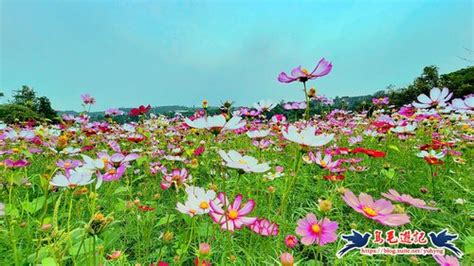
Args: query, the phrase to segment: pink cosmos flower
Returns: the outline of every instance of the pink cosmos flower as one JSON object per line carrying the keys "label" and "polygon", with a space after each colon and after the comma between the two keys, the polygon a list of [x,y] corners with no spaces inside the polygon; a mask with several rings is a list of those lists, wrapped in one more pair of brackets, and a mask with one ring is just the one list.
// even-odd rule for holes
{"label": "pink cosmos flower", "polygon": [[250,224],[250,229],[254,231],[254,232],[263,236],[274,236],[278,235],[279,229],[279,228],[278,224],[271,222],[264,218],[257,220],[251,225]]}
{"label": "pink cosmos flower", "polygon": [[338,160],[333,161],[332,157],[333,156],[326,154],[323,159],[321,152],[319,150],[315,156],[313,152],[309,152],[309,156],[312,162],[316,163],[318,165],[322,168],[331,170],[336,168],[340,166],[341,162]]}
{"label": "pink cosmos flower", "polygon": [[87,94],[82,94],[81,97],[83,101],[83,103],[87,105],[91,105],[95,103],[95,97],[94,99],[91,95]]}
{"label": "pink cosmos flower", "polygon": [[64,169],[66,171],[68,171],[82,165],[82,162],[79,160],[73,159],[61,160],[61,159],[56,162],[56,164],[57,166]]}
{"label": "pink cosmos flower", "polygon": [[307,103],[305,102],[288,102],[283,105],[283,108],[286,110],[301,110],[306,109],[307,105]]}
{"label": "pink cosmos flower", "polygon": [[299,242],[297,237],[293,235],[292,236],[291,234],[286,236],[284,241],[286,246],[289,248],[294,248],[298,243]]}
{"label": "pink cosmos flower", "polygon": [[184,169],[175,169],[170,172],[172,173],[167,173],[167,170],[165,169],[162,170],[163,174],[164,174],[163,179],[160,185],[160,187],[164,190],[166,190],[173,185],[177,188],[183,184],[187,183],[192,177],[193,176],[189,175],[187,169],[183,168]]}
{"label": "pink cosmos flower", "polygon": [[389,98],[385,96],[386,97],[374,98],[372,99],[372,103],[375,105],[388,105],[389,103]]}
{"label": "pink cosmos flower", "polygon": [[337,236],[336,231],[338,227],[338,223],[332,221],[327,218],[324,218],[318,221],[315,215],[311,213],[308,213],[305,218],[298,220],[298,226],[296,229],[297,234],[302,237],[301,243],[305,245],[310,245],[316,242],[317,245],[322,246],[337,241]]}
{"label": "pink cosmos flower", "polygon": [[322,58],[314,69],[311,73],[306,69],[299,66],[295,68],[291,71],[291,76],[288,76],[285,72],[281,72],[278,77],[278,81],[285,83],[290,83],[296,81],[304,82],[318,78],[326,75],[330,72],[332,68],[332,63]]}
{"label": "pink cosmos flower", "polygon": [[209,213],[214,222],[220,225],[222,229],[232,231],[236,229],[240,229],[244,226],[248,226],[253,224],[257,219],[257,217],[246,217],[254,208],[255,204],[254,200],[249,200],[245,205],[241,207],[242,199],[243,196],[241,194],[237,195],[232,205],[225,194],[221,192],[217,196],[218,202],[217,204],[213,201],[210,202],[211,212]]}
{"label": "pink cosmos flower", "polygon": [[110,108],[106,110],[105,113],[106,116],[119,116],[124,114],[124,111],[122,111],[117,108]]}
{"label": "pink cosmos flower", "polygon": [[4,163],[6,167],[15,168],[20,168],[28,166],[30,163],[27,161],[23,159],[22,159],[15,161],[14,161],[10,159],[6,159],[4,162]]}
{"label": "pink cosmos flower", "polygon": [[447,256],[449,255],[444,256],[440,255],[433,255],[433,257],[437,263],[441,266],[459,266],[460,264],[458,260],[455,256]]}
{"label": "pink cosmos flower", "polygon": [[384,197],[394,201],[405,203],[409,205],[411,205],[418,208],[430,210],[438,210],[438,208],[432,207],[426,205],[425,201],[422,200],[417,198],[413,198],[412,196],[405,194],[400,195],[397,191],[393,189],[389,189],[389,193],[381,193]]}
{"label": "pink cosmos flower", "polygon": [[366,217],[370,219],[374,220],[384,225],[393,226],[397,226],[405,224],[410,222],[410,217],[405,214],[393,214],[394,206],[390,202],[384,199],[379,199],[374,202],[373,198],[369,195],[365,193],[361,193],[357,198],[352,191],[346,189],[345,193],[342,197],[345,202],[357,212],[361,213]]}
{"label": "pink cosmos flower", "polygon": [[117,167],[111,166],[113,167],[108,167],[107,166],[106,171],[104,174],[98,173],[98,178],[104,181],[114,181],[119,179],[122,177],[126,170],[127,164],[122,164]]}

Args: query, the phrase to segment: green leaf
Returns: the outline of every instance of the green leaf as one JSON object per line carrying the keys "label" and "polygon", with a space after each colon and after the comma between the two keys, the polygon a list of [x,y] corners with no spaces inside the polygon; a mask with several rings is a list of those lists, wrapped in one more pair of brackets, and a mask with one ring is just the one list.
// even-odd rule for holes
{"label": "green leaf", "polygon": [[158,221],[157,226],[159,226],[167,224],[168,222],[170,223],[174,221],[175,219],[175,215],[170,214],[172,215],[167,215],[163,217]]}
{"label": "green leaf", "polygon": [[55,258],[49,257],[45,258],[41,260],[43,266],[54,266],[58,265],[54,259]]}
{"label": "green leaf", "polygon": [[[45,196],[42,196],[32,200],[31,202],[27,202],[27,201],[21,203],[22,207],[26,210],[31,214],[33,214],[40,210],[43,206],[45,202],[46,199]],[[48,204],[52,202],[53,199],[50,197],[47,201]]]}
{"label": "green leaf", "polygon": [[400,149],[396,146],[392,145],[388,145],[388,149],[389,148],[398,152],[400,152]]}
{"label": "green leaf", "polygon": [[113,194],[117,194],[121,193],[126,192],[128,191],[128,187],[124,186],[121,186],[117,188],[113,193]]}
{"label": "green leaf", "polygon": [[467,255],[468,254],[474,254],[474,236],[470,236],[469,238],[468,236],[464,242],[465,246],[465,252],[463,252]]}

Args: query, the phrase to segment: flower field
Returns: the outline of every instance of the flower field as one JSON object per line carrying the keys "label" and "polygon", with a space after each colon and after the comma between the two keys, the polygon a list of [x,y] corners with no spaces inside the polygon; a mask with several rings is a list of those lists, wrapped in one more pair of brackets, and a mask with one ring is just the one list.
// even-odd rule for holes
{"label": "flower field", "polygon": [[[300,67],[279,75],[279,82],[301,84],[306,101],[285,104],[284,108],[295,112],[295,116],[267,115],[277,105],[270,100],[260,101],[252,107],[233,110],[225,105],[220,114],[210,114],[206,103],[191,117],[167,117],[150,114],[150,106],[135,107],[128,115],[135,117],[135,122],[117,123],[113,116],[124,115],[120,109],[109,109],[105,121],[92,121],[86,111],[77,116],[65,115],[59,124],[33,123],[0,125],[0,265],[323,265],[472,265],[473,261],[473,141],[473,96],[453,99],[448,88],[432,88],[429,95],[421,94],[416,102],[399,108],[390,107],[388,98],[373,99],[374,110],[358,112],[336,109],[316,115],[311,113],[310,101],[329,101],[305,85],[330,73],[332,64],[323,58],[312,72]],[[400,233],[408,230],[426,232],[425,237],[408,237],[412,247],[440,247],[429,233],[444,230],[459,236],[444,254],[406,255],[361,255],[358,250],[349,251],[348,240],[342,237],[356,231],[362,234],[375,231]],[[83,95],[85,110],[96,101],[92,96]],[[375,247],[375,235],[366,247]],[[399,240],[393,247],[405,247]]]}

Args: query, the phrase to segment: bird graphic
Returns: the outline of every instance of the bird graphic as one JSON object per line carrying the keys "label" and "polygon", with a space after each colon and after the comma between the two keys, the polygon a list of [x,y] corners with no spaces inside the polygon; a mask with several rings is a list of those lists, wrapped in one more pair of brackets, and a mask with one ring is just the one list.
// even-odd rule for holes
{"label": "bird graphic", "polygon": [[369,241],[372,236],[373,235],[369,233],[365,233],[363,236],[359,231],[353,229],[349,235],[342,235],[342,239],[346,242],[346,245],[340,250],[336,254],[338,258],[339,258],[343,257],[346,253],[354,249],[359,249],[364,247],[368,245]]}
{"label": "bird graphic", "polygon": [[462,258],[463,252],[456,247],[455,244],[451,243],[451,241],[457,240],[458,236],[456,235],[452,235],[447,233],[448,229],[445,229],[437,234],[433,233],[435,232],[430,232],[428,235],[432,244],[436,247],[440,248],[444,248],[449,250],[455,254],[458,258]]}

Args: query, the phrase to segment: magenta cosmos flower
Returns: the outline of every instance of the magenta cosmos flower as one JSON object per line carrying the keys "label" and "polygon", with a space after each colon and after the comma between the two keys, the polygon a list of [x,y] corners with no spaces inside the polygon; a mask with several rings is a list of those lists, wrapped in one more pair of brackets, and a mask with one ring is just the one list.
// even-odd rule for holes
{"label": "magenta cosmos flower", "polygon": [[254,200],[249,200],[246,204],[241,207],[242,199],[243,196],[241,194],[237,195],[232,205],[225,194],[221,192],[217,196],[218,202],[210,201],[211,212],[209,213],[215,223],[221,225],[221,228],[225,230],[233,231],[236,229],[240,229],[244,226],[249,226],[256,222],[257,218],[255,217],[246,217],[254,208],[255,204]]}
{"label": "magenta cosmos flower", "polygon": [[30,163],[27,161],[23,159],[17,160],[15,161],[10,159],[6,159],[4,162],[5,166],[11,168],[20,168],[28,166]]}
{"label": "magenta cosmos flower", "polygon": [[382,195],[386,198],[391,199],[389,200],[405,203],[411,205],[418,208],[429,210],[438,210],[438,208],[427,206],[425,201],[421,200],[422,199],[415,198],[409,195],[405,194],[400,195],[397,191],[393,189],[389,189],[388,193],[382,193]]}
{"label": "magenta cosmos flower", "polygon": [[447,256],[437,255],[433,255],[433,257],[438,264],[442,266],[459,266],[460,264],[458,260],[455,256]]}
{"label": "magenta cosmos flower", "polygon": [[410,217],[405,214],[393,214],[394,206],[390,202],[384,199],[379,199],[375,201],[371,196],[365,193],[361,193],[357,198],[352,191],[346,190],[342,198],[346,203],[356,211],[362,214],[368,218],[376,221],[384,225],[393,226],[397,226],[405,224],[410,222]]}
{"label": "magenta cosmos flower", "polygon": [[326,75],[330,72],[332,68],[332,63],[322,58],[314,69],[311,73],[306,69],[299,66],[295,68],[291,71],[291,76],[288,76],[285,72],[281,72],[278,77],[278,81],[285,83],[290,83],[296,81],[304,82],[318,78]]}
{"label": "magenta cosmos flower", "polygon": [[301,219],[298,221],[298,225],[296,229],[296,233],[302,237],[301,243],[305,245],[310,245],[316,242],[320,246],[337,241],[337,236],[336,231],[338,227],[338,223],[331,221],[327,218],[324,218],[318,221],[315,215],[311,213],[306,215],[306,218]]}

